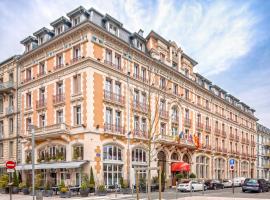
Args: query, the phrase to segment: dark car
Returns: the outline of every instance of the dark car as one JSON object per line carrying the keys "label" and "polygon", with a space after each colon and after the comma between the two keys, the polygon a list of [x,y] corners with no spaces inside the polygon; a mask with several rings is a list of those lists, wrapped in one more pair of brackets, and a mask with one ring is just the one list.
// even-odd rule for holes
{"label": "dark car", "polygon": [[250,191],[251,192],[266,192],[264,191],[268,192],[269,190],[268,184],[267,183],[265,179],[247,179],[249,180],[245,180],[244,184],[242,186],[242,192]]}
{"label": "dark car", "polygon": [[209,189],[213,189],[214,190],[219,189],[223,189],[224,188],[224,184],[222,183],[218,180],[207,180],[206,179],[205,184],[208,190]]}

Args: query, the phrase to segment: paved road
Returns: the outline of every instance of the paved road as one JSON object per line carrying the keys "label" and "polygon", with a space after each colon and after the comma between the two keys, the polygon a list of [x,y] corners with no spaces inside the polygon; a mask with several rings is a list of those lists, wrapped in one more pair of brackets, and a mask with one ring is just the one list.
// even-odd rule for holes
{"label": "paved road", "polygon": [[[235,194],[233,195],[231,187],[226,189],[213,191],[209,190],[204,192],[198,192],[188,193],[177,192],[174,190],[167,190],[166,192],[162,193],[162,199],[171,200],[227,200],[238,200],[261,199],[259,200],[265,199],[269,199],[270,193],[270,192],[262,193],[242,193],[241,188],[236,188],[235,190]],[[117,194],[117,197],[115,194],[111,194],[104,197],[100,197],[92,196],[86,197],[88,198],[73,197],[69,200],[81,200],[79,199],[86,200],[122,200],[120,199],[127,200],[133,200],[137,199],[135,194],[131,195],[125,195]],[[13,195],[13,200],[32,200],[32,197],[28,195]],[[54,196],[49,198],[45,197],[44,196],[44,200],[64,200],[58,197],[60,196]],[[9,200],[9,195],[6,195],[0,194],[0,200]],[[152,196],[152,200],[154,200],[158,199],[158,194],[159,193],[155,192],[150,196]],[[140,199],[145,200],[146,198],[146,194],[140,194]]]}

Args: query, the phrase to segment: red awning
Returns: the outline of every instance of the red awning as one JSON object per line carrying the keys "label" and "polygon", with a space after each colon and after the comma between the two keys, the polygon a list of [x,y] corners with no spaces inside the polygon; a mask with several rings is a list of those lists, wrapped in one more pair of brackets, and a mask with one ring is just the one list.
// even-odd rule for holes
{"label": "red awning", "polygon": [[188,163],[184,162],[174,162],[176,163],[172,163],[171,166],[171,171],[173,172],[186,171],[190,171],[190,165]]}

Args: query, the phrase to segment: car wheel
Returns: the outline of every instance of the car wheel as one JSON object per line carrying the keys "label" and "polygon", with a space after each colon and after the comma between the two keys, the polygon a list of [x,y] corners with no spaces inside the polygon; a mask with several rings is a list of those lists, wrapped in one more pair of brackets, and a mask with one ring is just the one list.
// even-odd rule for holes
{"label": "car wheel", "polygon": [[242,189],[242,192],[245,193],[246,191]]}

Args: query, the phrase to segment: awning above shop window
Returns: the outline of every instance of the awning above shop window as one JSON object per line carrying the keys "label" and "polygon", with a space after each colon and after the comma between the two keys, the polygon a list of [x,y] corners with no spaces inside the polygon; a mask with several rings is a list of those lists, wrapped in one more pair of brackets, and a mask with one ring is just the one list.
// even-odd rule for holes
{"label": "awning above shop window", "polygon": [[189,171],[190,171],[190,165],[188,163],[184,162],[174,162],[176,163],[172,163],[171,166],[171,171],[174,172]]}
{"label": "awning above shop window", "polygon": [[[35,169],[55,169],[64,168],[68,169],[73,168],[78,168],[80,167],[88,161],[75,161],[73,162],[67,162],[51,163],[47,163],[35,164]],[[23,165],[20,165],[16,166],[16,170],[32,170],[32,164],[27,164]]]}

